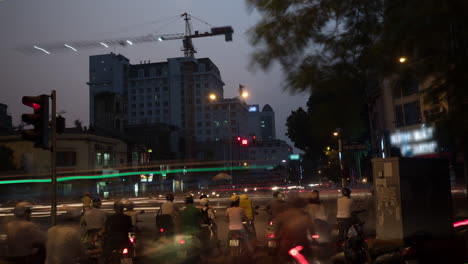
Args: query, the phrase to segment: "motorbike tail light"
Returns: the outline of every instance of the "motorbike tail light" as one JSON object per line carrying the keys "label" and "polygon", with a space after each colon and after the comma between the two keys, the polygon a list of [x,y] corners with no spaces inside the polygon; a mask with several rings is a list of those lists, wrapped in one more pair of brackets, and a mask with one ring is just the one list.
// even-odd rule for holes
{"label": "motorbike tail light", "polygon": [[186,241],[184,240],[180,240],[179,242],[181,245],[186,244]]}
{"label": "motorbike tail light", "polygon": [[267,234],[267,237],[270,238],[275,238],[275,234],[271,233],[273,234]]}
{"label": "motorbike tail light", "polygon": [[311,238],[315,239],[319,239],[320,236],[317,234],[315,234],[311,236],[313,237]]}
{"label": "motorbike tail light", "polygon": [[128,254],[129,253],[128,248],[124,248],[122,252],[124,254]]}
{"label": "motorbike tail light", "polygon": [[134,243],[135,241],[135,239],[133,238],[131,238],[129,239],[131,243]]}
{"label": "motorbike tail light", "polygon": [[165,232],[164,231],[164,228],[160,228],[159,231],[161,233]]}
{"label": "motorbike tail light", "polygon": [[272,220],[271,222],[270,220],[269,225],[272,226],[273,224]]}
{"label": "motorbike tail light", "polygon": [[407,257],[412,257],[416,255],[416,250],[414,248],[410,247],[405,247],[407,248],[402,249],[401,254],[402,256]]}
{"label": "motorbike tail light", "polygon": [[309,263],[305,257],[301,254],[300,255],[300,251],[304,248],[301,246],[296,246],[288,251],[289,255],[291,255],[298,263],[303,264],[309,264]]}

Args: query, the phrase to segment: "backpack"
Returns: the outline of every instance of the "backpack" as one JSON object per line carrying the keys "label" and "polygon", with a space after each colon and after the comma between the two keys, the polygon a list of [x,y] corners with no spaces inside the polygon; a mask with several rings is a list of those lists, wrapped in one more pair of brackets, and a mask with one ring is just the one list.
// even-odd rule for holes
{"label": "backpack", "polygon": [[202,216],[202,223],[207,225],[211,225],[212,223],[212,221],[209,216],[208,213],[209,208],[205,209],[205,211],[202,207],[202,209],[200,209]]}

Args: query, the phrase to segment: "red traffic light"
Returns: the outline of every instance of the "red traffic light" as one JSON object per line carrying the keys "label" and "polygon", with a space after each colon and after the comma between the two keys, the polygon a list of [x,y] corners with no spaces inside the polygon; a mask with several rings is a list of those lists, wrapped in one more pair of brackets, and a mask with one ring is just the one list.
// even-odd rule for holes
{"label": "red traffic light", "polygon": [[239,135],[237,138],[237,141],[241,141],[241,137]]}

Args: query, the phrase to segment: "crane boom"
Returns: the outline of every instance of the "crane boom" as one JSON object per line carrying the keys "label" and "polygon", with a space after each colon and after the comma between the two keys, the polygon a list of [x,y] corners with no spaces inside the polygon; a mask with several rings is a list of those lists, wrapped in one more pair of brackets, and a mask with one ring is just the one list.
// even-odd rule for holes
{"label": "crane boom", "polygon": [[91,41],[80,41],[64,43],[54,43],[41,45],[30,47],[18,48],[22,53],[33,54],[39,50],[48,54],[52,51],[59,51],[72,50],[76,52],[79,49],[84,49],[102,47],[108,48],[118,46],[130,46],[135,44],[139,44],[151,42],[173,40],[182,39],[183,43],[182,51],[184,52],[184,56],[189,57],[189,56],[193,57],[196,52],[192,42],[193,38],[209,37],[219,35],[225,35],[225,41],[232,41],[232,36],[234,31],[231,26],[217,27],[212,27],[209,32],[204,32],[194,31],[193,35],[190,21],[191,17],[189,14],[186,13],[179,15],[184,18],[186,25],[186,33],[162,34],[151,34],[134,37],[109,39],[98,41],[97,40]]}

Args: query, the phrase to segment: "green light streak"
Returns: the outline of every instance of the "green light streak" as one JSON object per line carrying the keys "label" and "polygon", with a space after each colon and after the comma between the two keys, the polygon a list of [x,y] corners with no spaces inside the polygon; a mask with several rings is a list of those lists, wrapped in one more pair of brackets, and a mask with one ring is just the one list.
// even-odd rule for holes
{"label": "green light streak", "polygon": [[[175,173],[192,172],[202,172],[225,171],[236,170],[263,169],[271,168],[271,166],[251,166],[247,167],[241,166],[236,167],[223,167],[205,168],[179,169],[159,171],[141,171],[118,173],[108,174],[92,175],[88,175],[66,176],[57,178],[57,182],[63,182],[75,180],[81,180],[102,179],[119,177],[123,177],[135,175],[148,174],[154,174],[158,175]],[[52,179],[23,179],[21,180],[6,180],[0,181],[0,185],[5,184],[10,184],[33,183],[50,183]]]}

